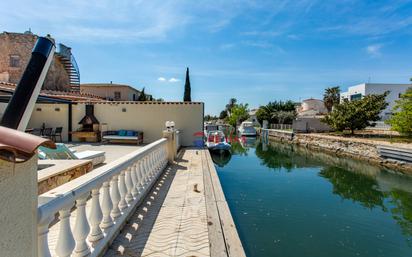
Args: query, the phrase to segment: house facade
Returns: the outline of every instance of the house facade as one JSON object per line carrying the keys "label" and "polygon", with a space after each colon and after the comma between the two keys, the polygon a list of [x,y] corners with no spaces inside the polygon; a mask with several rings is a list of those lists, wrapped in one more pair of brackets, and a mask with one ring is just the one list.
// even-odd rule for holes
{"label": "house facade", "polygon": [[345,99],[351,101],[360,99],[366,95],[375,94],[382,94],[389,90],[389,94],[386,98],[388,105],[386,109],[381,112],[381,119],[384,120],[388,119],[391,116],[393,108],[397,100],[400,98],[401,94],[405,92],[408,88],[412,86],[412,84],[395,84],[373,83],[364,83],[358,85],[352,86],[348,88],[348,91],[341,93],[340,98],[342,102]]}
{"label": "house facade", "polygon": [[138,90],[128,85],[108,83],[90,83],[86,84],[80,84],[80,92],[83,93],[96,95],[110,101],[136,101],[140,95],[141,91]]}
{"label": "house facade", "polygon": [[297,116],[301,116],[312,117],[320,115],[323,115],[327,113],[327,109],[324,104],[324,101],[319,99],[310,98],[302,101],[301,105],[296,108]]}
{"label": "house facade", "polygon": [[[18,83],[31,57],[32,50],[37,40],[38,36],[29,31],[22,33],[18,33],[6,32],[0,33],[0,82],[13,83]],[[79,91],[80,77],[79,69],[70,48],[62,44],[58,44],[55,54],[43,85],[43,89],[49,90],[66,91]]]}

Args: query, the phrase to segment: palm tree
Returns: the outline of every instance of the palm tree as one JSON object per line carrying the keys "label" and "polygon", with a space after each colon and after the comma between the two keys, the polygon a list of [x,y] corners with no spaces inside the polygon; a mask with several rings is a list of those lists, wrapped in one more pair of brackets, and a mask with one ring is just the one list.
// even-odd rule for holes
{"label": "palm tree", "polygon": [[324,104],[328,111],[329,112],[331,112],[333,106],[339,103],[340,98],[340,94],[341,90],[340,90],[339,86],[334,86],[336,87],[332,87],[326,88],[324,93],[323,98]]}
{"label": "palm tree", "polygon": [[226,110],[229,116],[230,116],[231,112],[231,110],[235,107],[237,103],[237,99],[236,98],[232,98],[228,101],[230,102],[226,105]]}

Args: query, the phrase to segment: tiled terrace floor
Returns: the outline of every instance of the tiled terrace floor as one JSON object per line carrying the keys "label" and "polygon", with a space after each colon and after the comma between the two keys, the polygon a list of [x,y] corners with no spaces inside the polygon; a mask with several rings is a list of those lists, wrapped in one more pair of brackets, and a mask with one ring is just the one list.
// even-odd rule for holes
{"label": "tiled terrace floor", "polygon": [[201,156],[202,151],[192,149],[183,151],[182,156],[178,160],[177,164],[171,166],[163,175],[144,202],[143,206],[140,206],[106,253],[105,257],[119,256],[210,256],[210,252],[203,177],[202,163]]}
{"label": "tiled terrace floor", "polygon": [[106,252],[105,257],[124,256],[134,257],[151,256],[180,256],[191,257],[214,256],[221,257],[226,256],[241,257],[245,255],[228,207],[215,169],[207,149],[200,149],[186,148],[181,151],[175,163],[169,166],[154,187]]}

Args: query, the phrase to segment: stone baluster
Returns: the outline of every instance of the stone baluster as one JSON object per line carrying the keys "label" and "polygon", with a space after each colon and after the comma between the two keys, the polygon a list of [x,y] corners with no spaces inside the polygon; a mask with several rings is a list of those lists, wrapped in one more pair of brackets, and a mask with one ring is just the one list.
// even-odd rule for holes
{"label": "stone baluster", "polygon": [[142,167],[144,168],[142,168],[145,184],[146,185],[148,185],[150,181],[150,180],[147,167],[147,161],[146,157],[147,156],[143,157],[142,162]]}
{"label": "stone baluster", "polygon": [[133,188],[132,173],[132,166],[130,166],[126,169],[125,174],[125,183],[127,191],[126,194],[125,199],[128,205],[130,205],[133,201],[134,199],[132,193]]}
{"label": "stone baluster", "polygon": [[90,229],[87,218],[85,208],[86,204],[89,194],[87,194],[76,200],[76,220],[75,225],[73,230],[73,234],[76,245],[74,251],[73,256],[80,257],[87,256],[90,252],[89,246],[86,241]]}
{"label": "stone baluster", "polygon": [[137,169],[137,163],[134,163],[131,167],[131,173],[132,185],[132,190],[131,192],[133,197],[136,198],[139,194],[138,184]]}
{"label": "stone baluster", "polygon": [[142,162],[140,159],[137,164],[137,173],[139,189],[141,192],[145,188],[145,184],[143,171]]}
{"label": "stone baluster", "polygon": [[111,215],[114,220],[115,219],[121,215],[121,213],[119,208],[120,196],[118,184],[118,175],[114,175],[112,178],[111,183],[111,197],[113,205],[113,210],[112,208]]}
{"label": "stone baluster", "polygon": [[153,152],[150,152],[148,156],[148,164],[150,177],[153,179],[155,175],[154,171],[153,162],[152,156],[153,158]]}
{"label": "stone baluster", "polygon": [[127,192],[125,181],[125,170],[124,170],[120,172],[119,179],[119,187],[120,197],[119,208],[121,211],[127,208],[128,207],[127,203],[125,199]]}
{"label": "stone baluster", "polygon": [[51,222],[54,218],[54,215],[49,217],[42,223],[38,224],[38,256],[41,257],[51,257],[50,248],[49,250],[48,241],[49,226]]}
{"label": "stone baluster", "polygon": [[66,257],[71,256],[72,252],[75,247],[75,243],[71,229],[70,224],[71,209],[71,205],[59,211],[59,217],[60,221],[58,238],[55,251],[58,257]]}
{"label": "stone baluster", "polygon": [[88,238],[90,242],[94,243],[98,241],[103,238],[103,234],[101,229],[100,228],[100,224],[103,217],[103,216],[100,205],[99,197],[100,195],[99,188],[96,188],[92,190],[91,209],[89,218],[91,227],[91,232]]}
{"label": "stone baluster", "polygon": [[101,222],[100,226],[102,229],[106,229],[112,226],[113,225],[113,221],[111,215],[110,216],[113,206],[110,194],[110,183],[111,182],[107,181],[103,183],[102,190],[102,198],[101,205],[103,216],[102,222]]}
{"label": "stone baluster", "polygon": [[155,175],[155,171],[153,161],[153,153],[152,151],[149,155],[149,164],[151,177],[154,178],[156,174]]}

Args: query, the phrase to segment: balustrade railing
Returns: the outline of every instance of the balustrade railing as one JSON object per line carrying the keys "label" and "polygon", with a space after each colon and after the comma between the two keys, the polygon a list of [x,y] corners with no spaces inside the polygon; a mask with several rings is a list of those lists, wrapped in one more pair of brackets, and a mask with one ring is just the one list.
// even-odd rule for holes
{"label": "balustrade railing", "polygon": [[[38,256],[57,256],[61,257],[72,256],[99,256],[105,250],[129,217],[138,206],[167,165],[167,139],[161,139],[129,154],[115,161],[90,172],[78,178],[39,196],[38,217]],[[57,242],[51,244],[48,237],[50,229],[57,229]]]}

